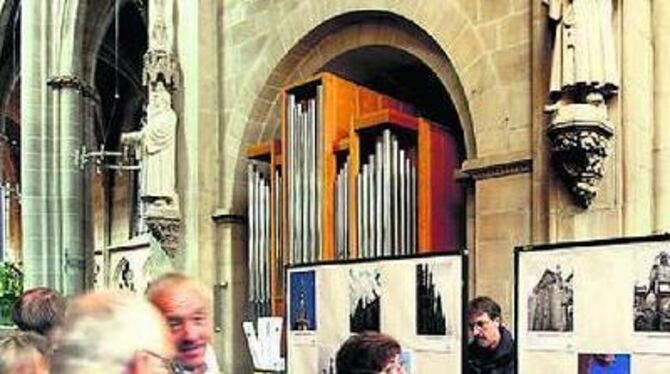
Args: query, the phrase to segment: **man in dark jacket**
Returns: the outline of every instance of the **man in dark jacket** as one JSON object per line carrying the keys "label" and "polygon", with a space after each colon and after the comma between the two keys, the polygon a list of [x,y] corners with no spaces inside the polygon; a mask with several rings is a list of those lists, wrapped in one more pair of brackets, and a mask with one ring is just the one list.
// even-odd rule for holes
{"label": "man in dark jacket", "polygon": [[501,323],[501,310],[499,305],[489,297],[482,296],[474,299],[468,304],[467,318],[468,324],[474,340],[468,346],[467,366],[469,374],[515,374],[515,343],[510,333]]}

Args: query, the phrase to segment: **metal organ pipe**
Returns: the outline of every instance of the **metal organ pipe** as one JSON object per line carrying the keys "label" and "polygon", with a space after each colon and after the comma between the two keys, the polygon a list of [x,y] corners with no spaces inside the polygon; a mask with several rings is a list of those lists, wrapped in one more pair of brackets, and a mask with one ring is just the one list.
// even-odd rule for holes
{"label": "metal organ pipe", "polygon": [[349,252],[349,207],[349,194],[348,189],[349,167],[349,159],[347,158],[340,169],[338,171],[335,182],[335,225],[336,241],[337,259],[347,259]]}
{"label": "metal organ pipe", "polygon": [[360,258],[411,254],[416,252],[417,218],[416,189],[416,167],[408,151],[402,147],[396,136],[388,129],[384,129],[371,147],[374,152],[368,156],[367,163],[361,166],[357,181],[359,197],[357,201],[357,211],[359,215],[358,228]]}
{"label": "metal organ pipe", "polygon": [[[249,236],[248,245],[249,303],[254,315],[259,316],[269,315],[271,299],[271,266],[270,262],[271,244],[270,238],[271,212],[271,201],[272,197],[270,186],[269,170],[267,166],[251,163],[248,167],[248,195],[249,199],[248,210],[248,218]],[[262,172],[263,168],[268,170]]]}
{"label": "metal organ pipe", "polygon": [[321,188],[322,184],[321,175],[322,164],[320,154],[321,101],[322,89],[319,85],[314,96],[307,98],[299,98],[292,94],[288,95],[287,112],[287,124],[288,142],[286,147],[287,153],[288,189],[289,230],[289,250],[291,263],[311,263],[321,259],[320,249],[321,243]]}

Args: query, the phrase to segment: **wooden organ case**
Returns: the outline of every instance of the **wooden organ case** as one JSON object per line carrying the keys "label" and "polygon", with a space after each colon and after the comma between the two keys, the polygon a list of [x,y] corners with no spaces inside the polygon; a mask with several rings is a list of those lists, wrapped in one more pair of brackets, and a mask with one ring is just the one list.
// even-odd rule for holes
{"label": "wooden organ case", "polygon": [[249,146],[247,150],[249,190],[249,302],[256,316],[284,314],[284,265],[362,258],[373,258],[455,250],[463,246],[464,206],[461,187],[453,175],[459,165],[458,142],[456,137],[444,126],[418,116],[412,106],[329,73],[321,73],[307,81],[287,87],[282,92],[281,139]]}

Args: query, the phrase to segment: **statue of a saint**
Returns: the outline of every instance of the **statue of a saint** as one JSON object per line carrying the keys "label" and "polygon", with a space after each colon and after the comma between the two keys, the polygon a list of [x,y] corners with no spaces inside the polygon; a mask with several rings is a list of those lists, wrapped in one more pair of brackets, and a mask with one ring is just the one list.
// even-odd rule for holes
{"label": "statue of a saint", "polygon": [[[612,17],[613,11],[612,0],[542,0],[548,7],[548,17],[555,22],[555,35],[553,50],[549,103],[567,104],[574,103],[600,102],[616,93],[618,89],[618,75],[616,67],[615,47],[613,34]],[[549,106],[548,111],[557,109]],[[595,99],[593,95],[600,96]]]}
{"label": "statue of a saint", "polygon": [[121,134],[121,144],[126,148],[133,145],[138,151],[141,162],[141,186],[140,190],[142,199],[151,206],[160,208],[174,206],[176,202],[175,181],[175,136],[177,121],[177,115],[171,107],[171,98],[170,94],[162,82],[158,82],[154,87],[150,88],[149,104],[147,108],[147,121],[144,127],[139,131]]}

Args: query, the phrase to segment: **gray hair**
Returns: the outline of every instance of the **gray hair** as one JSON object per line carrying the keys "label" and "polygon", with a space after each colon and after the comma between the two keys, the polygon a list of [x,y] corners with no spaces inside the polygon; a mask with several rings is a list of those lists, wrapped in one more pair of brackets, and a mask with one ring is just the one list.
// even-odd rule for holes
{"label": "gray hair", "polygon": [[210,307],[212,302],[212,297],[209,291],[199,282],[193,278],[181,273],[171,272],[162,275],[150,283],[147,289],[147,298],[151,303],[156,304],[158,299],[164,295],[172,293],[176,289],[186,288],[192,291],[196,294]]}
{"label": "gray hair", "polygon": [[159,312],[146,301],[133,295],[108,292],[102,292],[84,295],[77,298],[67,310],[62,333],[51,361],[51,374],[104,373],[122,373],[125,367],[132,362],[138,352],[149,351],[164,355],[169,339],[167,325]]}

